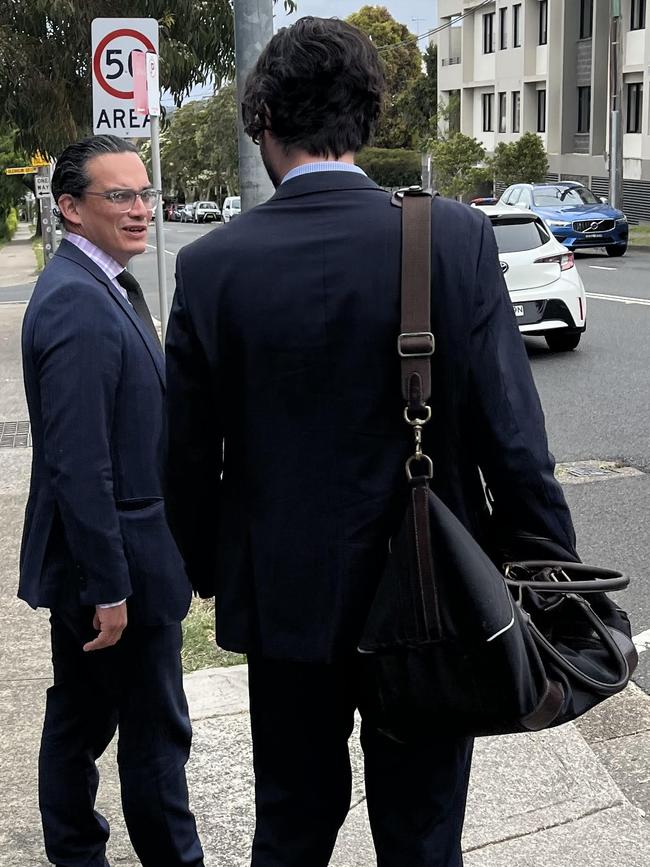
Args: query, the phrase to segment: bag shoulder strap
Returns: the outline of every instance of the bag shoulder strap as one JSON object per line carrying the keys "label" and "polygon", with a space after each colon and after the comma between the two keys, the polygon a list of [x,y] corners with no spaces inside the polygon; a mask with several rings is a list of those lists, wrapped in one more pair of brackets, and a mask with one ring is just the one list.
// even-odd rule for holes
{"label": "bag shoulder strap", "polygon": [[402,208],[401,307],[401,324],[397,347],[400,358],[402,396],[406,403],[404,414],[405,420],[412,427],[415,440],[415,452],[406,462],[407,477],[411,481],[418,479],[424,483],[433,476],[432,460],[422,452],[422,428],[431,418],[430,400],[432,387],[431,360],[435,347],[435,340],[431,328],[431,221],[432,199],[438,194],[425,192],[419,187],[410,187],[396,193],[391,200],[393,204]]}
{"label": "bag shoulder strap", "polygon": [[402,207],[401,309],[401,326],[398,338],[398,351],[401,361],[402,396],[413,414],[427,406],[431,393],[431,358],[436,344],[431,329],[431,209],[432,195],[418,187],[411,187],[394,194],[393,203]]}

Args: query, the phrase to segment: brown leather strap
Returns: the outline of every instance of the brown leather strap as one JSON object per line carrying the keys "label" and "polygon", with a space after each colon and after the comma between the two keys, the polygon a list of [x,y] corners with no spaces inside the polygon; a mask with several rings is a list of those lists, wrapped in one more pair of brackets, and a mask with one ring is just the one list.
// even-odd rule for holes
{"label": "brown leather strap", "polygon": [[398,339],[398,349],[401,359],[402,394],[412,412],[416,414],[418,409],[427,403],[431,395],[431,359],[434,349],[434,338],[431,332],[431,194],[417,188],[409,188],[401,194],[402,221],[401,323],[401,332]]}

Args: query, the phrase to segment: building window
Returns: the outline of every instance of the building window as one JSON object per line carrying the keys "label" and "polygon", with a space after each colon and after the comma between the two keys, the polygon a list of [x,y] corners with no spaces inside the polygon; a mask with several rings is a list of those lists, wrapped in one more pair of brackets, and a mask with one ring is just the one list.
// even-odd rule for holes
{"label": "building window", "polygon": [[580,39],[592,38],[593,12],[593,0],[580,0],[580,27],[579,31],[580,35]]}
{"label": "building window", "polygon": [[521,5],[520,3],[513,6],[513,47],[521,47],[521,33],[520,35],[521,27],[520,28],[521,20]]}
{"label": "building window", "polygon": [[631,0],[631,7],[630,30],[637,30],[645,28],[645,16],[646,0]]}
{"label": "building window", "polygon": [[591,88],[589,85],[584,87],[578,87],[578,116],[577,133],[589,133],[590,129],[590,114]]}
{"label": "building window", "polygon": [[537,90],[537,132],[542,133],[546,132],[546,89]]}
{"label": "building window", "polygon": [[483,124],[483,131],[488,132],[493,131],[493,98],[494,94],[490,93],[483,93],[482,98]]}
{"label": "building window", "polygon": [[627,118],[626,133],[642,133],[642,109],[643,85],[640,83],[632,83],[627,85]]}
{"label": "building window", "polygon": [[507,49],[507,7],[504,7],[499,10],[499,49],[502,50]]}
{"label": "building window", "polygon": [[494,36],[494,23],[495,13],[483,14],[483,54],[489,54],[494,53],[495,49]]}
{"label": "building window", "polygon": [[520,133],[520,91],[514,91],[512,94],[512,133]]}
{"label": "building window", "polygon": [[548,4],[547,0],[542,0],[539,4],[539,20],[538,45],[546,45],[548,37]]}
{"label": "building window", "polygon": [[498,96],[498,113],[499,111],[498,129],[499,133],[505,133],[507,130],[506,99],[506,92],[500,92]]}

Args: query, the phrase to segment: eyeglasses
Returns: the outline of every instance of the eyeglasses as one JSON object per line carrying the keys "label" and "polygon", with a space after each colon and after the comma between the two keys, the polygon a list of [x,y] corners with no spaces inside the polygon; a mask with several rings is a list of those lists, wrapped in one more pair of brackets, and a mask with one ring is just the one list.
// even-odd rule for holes
{"label": "eyeglasses", "polygon": [[147,210],[152,211],[156,206],[162,191],[152,188],[148,188],[138,192],[133,190],[122,189],[100,192],[84,191],[84,195],[101,197],[110,202],[121,212],[128,212],[134,207],[138,196]]}

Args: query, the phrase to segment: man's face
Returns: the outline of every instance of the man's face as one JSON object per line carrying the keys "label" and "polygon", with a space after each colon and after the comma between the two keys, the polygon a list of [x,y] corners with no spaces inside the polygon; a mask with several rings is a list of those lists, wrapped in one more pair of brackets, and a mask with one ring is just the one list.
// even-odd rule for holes
{"label": "man's face", "polygon": [[86,165],[86,171],[90,182],[83,195],[78,198],[66,196],[67,202],[58,202],[71,229],[89,240],[125,267],[132,257],[145,251],[147,239],[147,227],[153,214],[146,207],[138,196],[131,209],[125,212],[124,207],[93,193],[104,193],[121,190],[141,191],[151,187],[145,166],[137,154],[129,152],[93,157]]}

